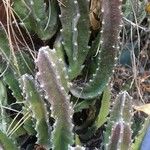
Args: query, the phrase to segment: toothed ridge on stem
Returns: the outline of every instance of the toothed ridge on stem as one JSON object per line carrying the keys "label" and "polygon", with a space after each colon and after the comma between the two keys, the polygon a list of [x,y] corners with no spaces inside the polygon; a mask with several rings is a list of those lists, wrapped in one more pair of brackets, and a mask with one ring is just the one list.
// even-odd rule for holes
{"label": "toothed ridge on stem", "polygon": [[22,89],[25,96],[28,104],[29,104],[29,108],[32,112],[33,115],[32,116],[36,121],[35,125],[35,129],[37,132],[37,143],[45,147],[46,148],[50,148],[51,146],[50,135],[50,127],[48,123],[50,121],[48,121],[49,119],[47,115],[47,110],[45,106],[43,98],[41,96],[39,91],[38,90],[38,86],[37,84],[31,75],[24,74],[21,78]]}
{"label": "toothed ridge on stem", "polygon": [[72,132],[73,127],[72,122],[72,118],[73,110],[70,101],[70,97],[66,91],[65,91],[61,81],[60,73],[57,67],[57,65],[54,65],[55,63],[49,54],[49,48],[47,47],[42,47],[39,51],[37,59],[37,66],[39,71],[37,77],[45,92],[45,94],[47,99],[51,105],[52,117],[54,117],[55,121],[53,134],[52,135],[53,145],[53,149],[56,150],[61,150],[62,146],[64,150],[68,150],[69,143],[70,144],[72,144],[73,137]]}
{"label": "toothed ridge on stem", "polygon": [[119,150],[117,149],[125,150],[129,149],[131,144],[131,134],[132,134],[130,126],[128,126],[125,122],[121,121],[115,124],[114,125],[111,132],[111,136],[109,138],[109,142],[106,147],[106,150]]}
{"label": "toothed ridge on stem", "polygon": [[100,51],[97,56],[99,58],[100,58],[97,69],[96,68],[95,76],[88,82],[87,82],[85,86],[73,85],[71,89],[72,94],[77,97],[85,99],[90,99],[95,97],[101,94],[108,83],[112,74],[113,69],[116,62],[115,58],[116,58],[118,50],[118,46],[119,42],[118,38],[120,33],[121,27],[120,28],[121,20],[121,10],[122,2],[121,4],[120,0],[103,0],[102,3],[102,9],[104,10],[103,14],[102,29],[103,30],[101,39],[102,43],[101,46]]}
{"label": "toothed ridge on stem", "polygon": [[68,57],[69,65],[68,69],[68,73],[70,80],[71,80],[78,76],[81,72],[84,66],[83,65],[84,62],[88,53],[89,49],[88,45],[90,37],[89,17],[88,15],[89,11],[89,1],[85,0],[61,0],[61,4],[62,2],[66,7],[60,4],[60,8],[61,12],[60,18],[62,26],[61,33],[63,38],[63,42],[64,50],[65,50]]}
{"label": "toothed ridge on stem", "polygon": [[[115,101],[113,105],[113,107],[110,113],[110,117],[108,119],[108,123],[106,127],[106,131],[104,135],[106,149],[110,150],[123,149],[125,150],[130,148],[131,146],[131,141],[132,141],[131,137],[132,133],[131,126],[131,120],[133,115],[132,110],[132,99],[126,91],[122,91],[124,92],[120,92]],[[115,143],[114,141],[115,139]]]}

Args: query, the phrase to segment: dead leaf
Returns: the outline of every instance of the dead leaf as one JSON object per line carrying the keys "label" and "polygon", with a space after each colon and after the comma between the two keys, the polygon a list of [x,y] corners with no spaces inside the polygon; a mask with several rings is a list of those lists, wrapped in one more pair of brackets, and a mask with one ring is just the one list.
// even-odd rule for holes
{"label": "dead leaf", "polygon": [[134,109],[138,110],[136,111],[141,111],[149,115],[150,115],[150,103],[147,103],[149,104],[145,104],[140,106],[134,106]]}

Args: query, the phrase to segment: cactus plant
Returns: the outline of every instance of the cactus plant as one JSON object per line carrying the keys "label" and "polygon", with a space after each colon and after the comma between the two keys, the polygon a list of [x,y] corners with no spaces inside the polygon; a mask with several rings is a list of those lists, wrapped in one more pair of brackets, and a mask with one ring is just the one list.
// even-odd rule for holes
{"label": "cactus plant", "polygon": [[26,74],[22,76],[21,82],[23,91],[26,99],[29,104],[29,108],[30,108],[33,114],[33,118],[35,118],[36,122],[35,130],[37,131],[37,139],[38,139],[37,143],[42,145],[46,148],[52,147],[50,145],[50,132],[49,121],[47,111],[45,107],[44,102],[41,97],[38,91],[38,85],[37,85],[32,77]]}
{"label": "cactus plant", "polygon": [[[54,125],[55,129],[53,132],[53,149],[56,150],[61,149],[62,146],[64,150],[66,150],[68,149],[68,144],[72,144],[73,135],[72,134],[72,115],[73,111],[69,101],[70,99],[70,97],[65,90],[62,83],[62,76],[60,76],[59,68],[58,67],[53,60],[52,57],[51,53],[55,53],[55,51],[53,50],[51,51],[48,47],[44,47],[40,49],[39,52],[37,60],[37,64],[39,71],[37,75],[37,77],[40,83],[42,88],[44,89],[46,96],[45,96],[51,105],[51,110],[52,114],[51,115],[55,118],[55,122],[56,121]],[[61,60],[60,63],[62,63]],[[60,140],[63,139],[62,141]]]}
{"label": "cactus plant", "polygon": [[147,147],[143,145],[148,145],[148,141],[147,141],[149,133],[149,117],[145,119],[143,126],[133,141],[132,137],[132,133],[133,133],[131,126],[133,122],[132,123],[133,116],[132,97],[125,91],[120,93],[113,104],[113,107],[110,112],[110,116],[108,120],[108,122],[106,126],[106,130],[104,134],[105,139],[104,141],[106,150],[112,150],[119,149],[123,150],[132,149],[132,150],[143,149]]}
{"label": "cactus plant", "polygon": [[[129,37],[129,29],[126,35],[128,39],[121,45],[120,40],[124,35],[124,30],[129,28],[128,19],[134,22],[134,13],[137,12],[137,22],[134,24],[142,24],[146,19],[146,12],[142,10],[142,6],[145,2],[138,2],[137,6],[138,10],[130,4],[130,0],[98,0],[38,0],[26,0],[18,1],[20,0],[5,1],[0,2],[0,99],[0,149],[4,149],[8,150],[15,149],[37,149],[68,150],[85,149],[89,142],[93,141],[94,134],[100,133],[101,139],[100,146],[95,146],[94,148],[113,150],[120,149],[120,150],[135,149],[144,149],[144,145],[147,145],[147,140],[149,136],[149,118],[145,120],[138,134],[133,130],[134,118],[132,105],[134,101],[129,95],[127,91],[120,92],[116,99],[111,97],[111,89],[109,83],[118,59],[121,49],[126,49],[125,45],[134,45]],[[26,140],[31,137],[34,138],[33,142]],[[132,29],[135,35],[138,29]],[[133,14],[129,14],[129,10],[133,12]],[[1,19],[1,11],[4,15]],[[106,130],[104,133],[98,132]],[[143,36],[148,35],[144,32]],[[134,43],[138,43],[135,39]]]}
{"label": "cactus plant", "polygon": [[[101,94],[108,82],[113,70],[113,68],[116,62],[115,60],[117,57],[117,51],[119,50],[118,43],[119,36],[121,24],[121,1],[117,0],[115,1],[108,1],[102,2],[102,9],[103,15],[101,37],[100,41],[101,45],[97,56],[98,61],[96,70],[94,74],[93,75],[92,79],[91,79],[82,87],[74,85],[71,90],[72,94],[78,97],[85,98],[83,99],[88,99],[93,98]],[[109,44],[108,42],[109,40]]]}
{"label": "cactus plant", "polygon": [[44,0],[41,0],[37,2],[35,0],[27,1],[22,1],[14,0],[13,7],[17,16],[19,17],[20,21],[19,23],[24,27],[31,32],[35,32],[41,39],[45,41],[53,36],[57,30],[58,25],[57,20],[57,5],[56,1],[50,1],[44,2]]}
{"label": "cactus plant", "polygon": [[[132,110],[132,100],[130,96],[129,96],[127,92],[123,92],[122,94],[121,92],[114,103],[113,109],[111,111],[110,118],[108,122],[108,124],[106,130],[105,143],[107,143],[106,145],[106,149],[111,150],[120,149],[125,150],[130,148],[131,140],[131,134],[132,134],[131,130],[131,126]],[[112,136],[109,138],[108,134]]]}

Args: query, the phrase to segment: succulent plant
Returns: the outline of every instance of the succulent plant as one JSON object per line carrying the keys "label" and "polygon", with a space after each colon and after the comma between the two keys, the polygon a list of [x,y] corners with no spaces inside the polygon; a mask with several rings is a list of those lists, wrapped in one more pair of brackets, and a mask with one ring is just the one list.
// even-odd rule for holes
{"label": "succulent plant", "polygon": [[[123,18],[122,11],[126,17],[133,17],[128,15],[129,1],[115,0],[102,0],[98,1],[90,0],[60,0],[56,1],[52,0],[21,0],[3,1],[0,3],[0,12],[4,9],[4,21],[0,17],[1,22],[0,27],[0,125],[0,149],[11,150],[21,149],[25,145],[24,149],[32,149],[75,150],[86,149],[85,143],[95,134],[98,129],[104,128],[106,132],[102,134],[103,140],[99,149],[103,149],[114,150],[118,149],[122,150],[143,148],[149,136],[149,117],[145,122],[136,137],[134,142],[132,138],[134,130],[132,132],[132,123],[134,119],[132,106],[133,100],[126,91],[119,93],[118,97],[111,102],[111,96],[109,82],[113,73],[114,67],[118,62],[118,58],[121,50],[120,45],[120,32],[122,35]],[[35,141],[26,144],[27,139],[33,135]],[[94,25],[92,21],[96,21],[97,29]],[[145,18],[144,12],[141,17]],[[94,6],[98,7],[93,11]],[[139,13],[139,22],[141,22]]]}
{"label": "succulent plant", "polygon": [[126,150],[130,149],[134,150],[141,149],[145,149],[147,146],[148,148],[149,129],[149,121],[150,121],[149,117],[146,118],[138,134],[132,140],[133,132],[132,127],[131,127],[133,123],[133,114],[134,116],[132,104],[133,98],[125,91],[124,91],[120,93],[116,99],[113,104],[113,106],[110,112],[110,116],[107,121],[106,130],[104,134],[104,141],[105,149],[108,150],[116,150],[114,149]]}

